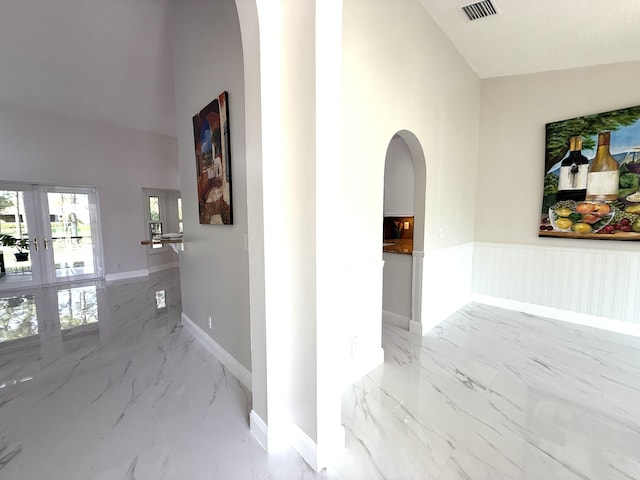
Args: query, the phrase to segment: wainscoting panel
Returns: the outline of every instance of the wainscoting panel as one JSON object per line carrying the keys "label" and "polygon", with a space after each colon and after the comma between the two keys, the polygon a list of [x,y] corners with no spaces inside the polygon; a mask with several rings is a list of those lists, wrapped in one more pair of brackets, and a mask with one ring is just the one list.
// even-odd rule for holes
{"label": "wainscoting panel", "polygon": [[421,314],[422,332],[424,334],[447,318],[470,301],[472,270],[472,263],[474,248],[473,242],[451,247],[424,252]]}
{"label": "wainscoting panel", "polygon": [[640,253],[625,251],[616,252],[591,249],[564,248],[523,245],[487,243],[476,243],[473,259],[472,291],[476,294],[500,298],[632,323],[640,323]]}

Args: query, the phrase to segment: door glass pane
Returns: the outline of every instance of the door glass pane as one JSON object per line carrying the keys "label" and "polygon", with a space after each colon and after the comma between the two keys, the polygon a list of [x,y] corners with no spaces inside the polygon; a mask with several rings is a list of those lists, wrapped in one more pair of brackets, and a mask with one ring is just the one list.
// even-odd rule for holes
{"label": "door glass pane", "polygon": [[[5,241],[0,243],[0,282],[4,284],[32,280],[32,257],[29,253],[29,245],[28,241],[29,231],[24,200],[24,192],[17,190],[0,190],[0,233],[11,237],[5,237]],[[1,245],[5,243],[10,243],[11,238],[15,239],[15,245]]]}
{"label": "door glass pane", "polygon": [[54,261],[56,278],[83,275],[89,275],[95,273],[92,230],[89,203],[89,194],[73,193],[48,192],[49,220],[51,231],[51,244],[48,248],[53,248]]}
{"label": "door glass pane", "polygon": [[149,206],[150,216],[149,220],[153,222],[160,222],[160,218],[159,197],[155,196],[149,196]]}
{"label": "door glass pane", "polygon": [[[161,239],[163,232],[162,224],[160,221],[161,215],[160,211],[159,198],[158,196],[149,196],[149,221],[150,240],[155,241]],[[152,244],[151,247],[153,249],[159,249],[164,246],[160,244]]]}

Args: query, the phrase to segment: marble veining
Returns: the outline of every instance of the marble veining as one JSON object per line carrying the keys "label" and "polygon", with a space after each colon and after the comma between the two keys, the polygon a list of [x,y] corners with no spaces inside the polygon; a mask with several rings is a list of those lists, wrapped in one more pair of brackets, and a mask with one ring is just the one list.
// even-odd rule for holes
{"label": "marble veining", "polygon": [[[181,326],[178,272],[174,270],[128,281],[76,285],[9,294],[33,301],[38,315],[24,323],[24,332],[36,334],[0,342],[0,479],[195,480],[205,479],[460,480],[538,480],[542,479],[611,480],[640,480],[640,339],[476,304],[469,304],[422,338],[394,326],[383,326],[384,363],[343,392],[343,421],[347,444],[327,469],[315,473],[292,448],[267,455],[249,432],[250,393]],[[12,308],[24,301],[16,299],[4,303]]]}

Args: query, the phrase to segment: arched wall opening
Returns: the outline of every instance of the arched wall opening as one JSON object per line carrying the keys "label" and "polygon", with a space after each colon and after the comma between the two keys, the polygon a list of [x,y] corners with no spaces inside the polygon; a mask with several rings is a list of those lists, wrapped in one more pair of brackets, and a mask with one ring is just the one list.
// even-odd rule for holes
{"label": "arched wall opening", "polygon": [[[401,130],[394,135],[389,143],[385,159],[384,204],[384,223],[385,239],[383,245],[384,268],[383,273],[383,322],[400,326],[418,333],[422,333],[421,322],[422,298],[422,267],[424,255],[424,245],[426,170],[424,153],[419,141],[413,133],[407,130]],[[400,240],[386,240],[390,235]]]}

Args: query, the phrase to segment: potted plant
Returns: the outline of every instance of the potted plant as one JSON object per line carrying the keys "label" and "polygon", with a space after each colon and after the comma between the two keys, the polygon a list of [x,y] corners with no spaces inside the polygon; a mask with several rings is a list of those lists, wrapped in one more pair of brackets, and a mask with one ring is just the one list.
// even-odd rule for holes
{"label": "potted plant", "polygon": [[14,254],[17,262],[28,261],[28,254],[27,250],[29,249],[29,243],[27,238],[16,238],[9,234],[0,234],[0,244],[3,246],[7,246],[14,247],[19,251]]}

